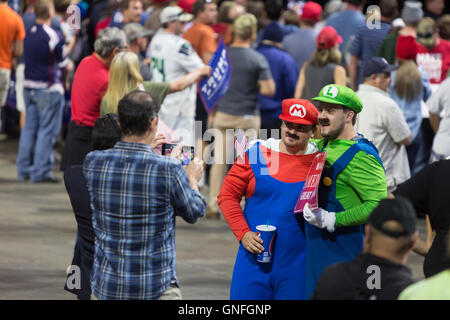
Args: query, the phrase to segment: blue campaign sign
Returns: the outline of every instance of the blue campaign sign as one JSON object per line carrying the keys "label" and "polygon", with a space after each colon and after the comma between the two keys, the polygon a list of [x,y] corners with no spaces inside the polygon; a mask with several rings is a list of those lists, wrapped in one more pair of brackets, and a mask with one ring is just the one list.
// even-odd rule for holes
{"label": "blue campaign sign", "polygon": [[198,85],[198,90],[204,106],[208,114],[213,110],[217,102],[221,99],[228,89],[231,72],[231,66],[225,46],[221,39],[218,47],[209,64],[212,69],[211,75],[207,78],[201,80]]}

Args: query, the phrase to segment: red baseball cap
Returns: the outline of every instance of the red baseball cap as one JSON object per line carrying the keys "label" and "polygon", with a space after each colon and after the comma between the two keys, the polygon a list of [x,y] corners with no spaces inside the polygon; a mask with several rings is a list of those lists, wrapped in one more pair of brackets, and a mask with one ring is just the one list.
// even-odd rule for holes
{"label": "red baseball cap", "polygon": [[307,100],[303,99],[284,99],[282,102],[282,113],[279,117],[279,119],[298,124],[307,125],[312,125],[318,123],[318,116],[319,114],[317,109],[312,103]]}
{"label": "red baseball cap", "polygon": [[322,49],[328,49],[333,47],[337,44],[343,42],[342,38],[333,27],[329,26],[327,26],[322,29],[317,38],[317,48]]}
{"label": "red baseball cap", "polygon": [[414,37],[410,36],[398,36],[398,38],[396,48],[396,55],[398,59],[403,60],[415,60],[418,53],[418,46]]}
{"label": "red baseball cap", "polygon": [[302,9],[301,19],[304,20],[319,21],[321,17],[322,9],[321,5],[317,3],[312,1],[307,1],[304,5]]}
{"label": "red baseball cap", "polygon": [[178,6],[184,10],[184,11],[192,14],[193,10],[193,4],[194,4],[196,0],[179,0],[178,2]]}

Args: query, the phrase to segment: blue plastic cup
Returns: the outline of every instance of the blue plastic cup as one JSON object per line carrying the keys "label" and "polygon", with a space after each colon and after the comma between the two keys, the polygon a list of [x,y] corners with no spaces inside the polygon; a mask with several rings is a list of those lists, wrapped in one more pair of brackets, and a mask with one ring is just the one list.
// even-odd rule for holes
{"label": "blue plastic cup", "polygon": [[275,236],[276,231],[277,227],[270,225],[257,225],[256,228],[259,237],[263,240],[263,244],[264,250],[263,252],[257,255],[257,261],[261,263],[270,263],[272,255]]}

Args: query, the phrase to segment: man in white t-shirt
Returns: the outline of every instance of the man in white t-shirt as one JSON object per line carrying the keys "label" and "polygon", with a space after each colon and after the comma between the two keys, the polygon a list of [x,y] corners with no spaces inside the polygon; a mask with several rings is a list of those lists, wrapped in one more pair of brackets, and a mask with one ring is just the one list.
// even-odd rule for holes
{"label": "man in white t-shirt", "polygon": [[394,100],[391,99],[387,91],[391,80],[390,73],[398,67],[389,65],[385,59],[380,57],[374,57],[365,64],[363,72],[364,82],[359,88],[357,94],[361,100],[364,106],[363,110],[358,116],[355,127],[358,133],[363,134],[367,139],[372,140],[373,144],[377,147],[386,172],[386,180],[388,191],[391,192],[395,190],[397,185],[410,178],[410,171],[405,146],[409,144],[411,140],[411,133],[401,110]]}
{"label": "man in white t-shirt", "polygon": [[450,156],[450,143],[449,145],[450,137],[450,78],[447,78],[431,96],[426,103],[429,109],[430,119],[430,123],[435,134],[432,149],[432,161],[442,160]]}
{"label": "man in white t-shirt", "polygon": [[[151,60],[151,65],[152,81],[159,82],[168,82],[173,81],[198,68],[203,67],[203,62],[193,49],[190,43],[181,37],[184,25],[192,16],[187,14],[180,8],[176,6],[169,6],[162,10],[160,17],[162,27],[155,35],[152,39],[147,55]],[[175,133],[184,144],[194,146],[194,132],[196,100],[196,83],[179,92],[170,95],[166,97],[159,113],[160,119],[176,132]]]}

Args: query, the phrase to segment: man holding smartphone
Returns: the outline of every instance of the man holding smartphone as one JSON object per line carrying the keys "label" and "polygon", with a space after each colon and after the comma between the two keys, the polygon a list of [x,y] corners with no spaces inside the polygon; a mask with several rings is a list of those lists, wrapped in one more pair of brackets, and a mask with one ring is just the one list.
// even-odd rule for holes
{"label": "man holding smartphone", "polygon": [[91,283],[93,298],[109,300],[152,299],[177,300],[182,298],[176,274],[175,241],[175,216],[181,216],[187,223],[194,223],[203,216],[206,206],[205,200],[198,190],[198,182],[203,172],[203,161],[196,158],[188,165],[183,167],[179,161],[156,154],[150,146],[155,137],[158,120],[159,106],[146,91],[133,91],[124,97],[118,104],[119,120],[123,135],[122,139],[112,149],[91,152],[87,156],[83,166],[91,201],[93,229],[96,237],[94,261],[91,273]]}

